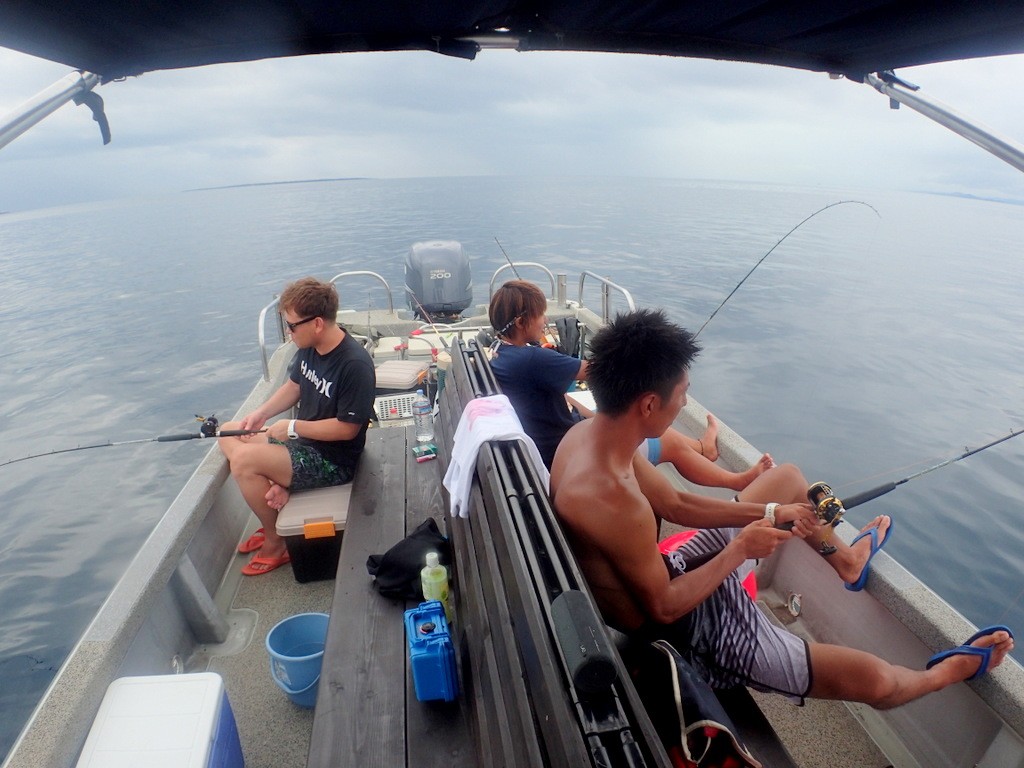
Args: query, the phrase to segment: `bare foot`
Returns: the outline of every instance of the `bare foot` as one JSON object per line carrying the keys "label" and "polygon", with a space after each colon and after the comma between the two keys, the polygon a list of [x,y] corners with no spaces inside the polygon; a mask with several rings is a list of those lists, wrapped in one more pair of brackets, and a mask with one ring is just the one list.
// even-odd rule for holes
{"label": "bare foot", "polygon": [[737,480],[735,484],[729,486],[734,490],[740,491],[744,489],[755,479],[769,469],[774,468],[776,465],[770,454],[765,453],[752,467],[745,471],[740,473],[736,473]]}
{"label": "bare foot", "polygon": [[273,509],[280,511],[287,503],[290,497],[289,491],[276,483],[273,483],[265,496],[268,505]]}
{"label": "bare foot", "polygon": [[707,427],[702,437],[700,438],[701,452],[707,459],[713,462],[718,459],[719,453],[717,445],[718,429],[718,423],[715,417],[709,413],[707,416]]}
{"label": "bare foot", "polygon": [[878,528],[877,539],[873,540],[870,535],[860,538],[849,550],[849,556],[843,561],[836,561],[835,565],[840,578],[848,584],[855,584],[859,579],[871,556],[872,541],[877,540],[878,545],[881,545],[891,524],[891,519],[885,515],[879,515],[861,529],[861,534],[873,528]]}
{"label": "bare foot", "polygon": [[[949,684],[969,679],[980,670],[983,658],[977,655],[961,653],[952,655],[944,659],[931,668],[939,677],[942,683]],[[1008,653],[1014,649],[1014,641],[1010,634],[1004,630],[998,630],[983,636],[970,643],[973,647],[991,649],[986,673],[1000,665]]]}

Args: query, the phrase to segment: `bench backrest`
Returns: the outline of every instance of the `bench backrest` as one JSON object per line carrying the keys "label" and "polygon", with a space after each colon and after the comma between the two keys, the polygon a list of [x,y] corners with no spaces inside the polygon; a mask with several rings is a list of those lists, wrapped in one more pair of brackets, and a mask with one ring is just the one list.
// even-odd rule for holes
{"label": "bench backrest", "polygon": [[[455,557],[453,572],[457,636],[465,694],[470,698],[481,765],[666,766],[670,764],[621,660],[614,647],[554,513],[548,495],[519,441],[495,441],[485,444],[479,453],[468,518],[448,521]],[[440,406],[439,445],[450,445],[465,404],[474,398],[500,393],[483,350],[474,341],[454,347]],[[589,653],[602,657],[595,666],[597,684],[579,672]],[[441,450],[446,469],[449,456]]]}

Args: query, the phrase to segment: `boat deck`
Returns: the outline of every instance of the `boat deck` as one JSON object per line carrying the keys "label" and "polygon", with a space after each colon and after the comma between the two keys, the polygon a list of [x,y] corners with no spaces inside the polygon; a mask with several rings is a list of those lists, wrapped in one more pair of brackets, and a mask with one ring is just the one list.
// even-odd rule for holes
{"label": "boat deck", "polygon": [[[487,364],[468,364],[449,338],[451,364],[438,367],[443,394],[437,428],[438,460],[419,464],[413,460],[411,426],[372,429],[356,476],[336,579],[299,583],[287,567],[255,579],[239,574],[247,558],[234,551],[257,525],[217,449],[211,449],[143,546],[64,665],[3,768],[66,768],[74,764],[108,684],[118,676],[209,670],[223,675],[249,768],[266,766],[409,765],[613,765],[599,751],[641,743],[645,765],[668,765],[620,657],[614,653],[618,676],[611,688],[587,699],[574,689],[553,618],[553,602],[566,591],[588,592],[540,483],[514,443],[488,443],[479,452],[471,518],[449,519],[440,480],[462,408],[473,398],[495,392]],[[811,702],[799,709],[778,696],[740,695],[741,714],[730,711],[753,752],[771,766],[951,766],[1024,766],[1024,668],[1012,661],[982,678],[885,713],[835,702]],[[954,646],[976,629],[882,551],[874,560],[868,588],[857,595],[844,591],[822,559],[795,540],[759,566],[761,607],[807,639],[842,642],[914,668],[936,650]],[[413,604],[382,598],[374,589],[365,565],[368,555],[382,553],[429,515],[450,535],[456,553],[452,573],[460,698],[453,706],[418,702],[412,694],[402,612]],[[332,613],[317,710],[296,707],[271,679],[265,637],[283,617],[312,611]],[[239,414],[252,411],[282,383],[293,347],[279,346]],[[734,470],[751,466],[760,453],[720,421],[720,464]],[[383,354],[391,351],[389,333],[411,332],[407,328],[360,313]],[[707,412],[692,400],[675,424],[693,437],[704,425]],[[794,620],[780,610],[791,594],[802,594],[802,614]],[[581,307],[577,315],[589,328],[600,327],[601,318]],[[845,522],[835,531],[848,542],[857,531]],[[599,619],[585,628],[603,636],[607,631]],[[457,331],[474,341],[475,328],[463,327]],[[764,752],[751,734],[764,734]]]}
{"label": "boat deck", "polygon": [[[238,727],[246,766],[250,768],[279,768],[304,765],[307,753],[314,712],[294,705],[272,680],[265,641],[268,632],[279,621],[291,615],[304,612],[329,612],[334,586],[332,580],[296,583],[290,568],[285,567],[256,578],[240,578],[230,616],[254,622],[251,639],[244,649],[232,655],[212,656],[208,669],[223,676]],[[238,572],[250,556],[238,555],[234,571]]]}
{"label": "boat deck", "polygon": [[[412,691],[402,611],[416,603],[384,598],[376,592],[366,569],[367,556],[385,551],[430,516],[444,529],[447,513],[441,482],[444,459],[417,464],[410,448],[416,443],[412,426],[371,430],[354,484],[336,581],[296,582],[289,567],[258,578],[231,577],[220,592],[234,592],[229,620],[244,625],[251,638],[244,649],[211,649],[209,669],[224,676],[235,712],[247,765],[251,768],[305,764],[313,768],[341,765],[475,765],[477,755],[466,692],[453,704],[417,702]],[[847,764],[881,768],[889,764],[842,702],[813,702],[801,709],[778,697],[758,696],[756,700],[774,728],[767,741],[780,737],[795,764],[806,768]],[[332,614],[316,711],[296,707],[272,681],[264,638],[278,620],[304,611],[324,611]],[[232,572],[236,574],[249,556],[237,555]],[[777,758],[765,764],[781,765]]]}
{"label": "boat deck", "polygon": [[356,480],[341,554],[307,763],[310,768],[328,768],[345,765],[364,765],[466,768],[475,764],[464,695],[451,702],[418,702],[413,690],[403,613],[420,602],[383,598],[372,585],[366,566],[368,556],[384,553],[432,516],[443,530],[445,517],[441,488],[440,461],[416,462],[411,448],[417,443],[413,427],[371,430]]}
{"label": "boat deck", "polygon": [[[417,463],[410,448],[416,443],[412,426],[370,430],[353,489],[336,580],[296,583],[290,568],[239,581],[229,616],[254,621],[250,642],[239,654],[211,657],[209,669],[225,677],[248,768],[277,768],[281,766],[404,765],[474,766],[463,697],[452,703],[416,701],[412,690],[403,620],[403,611],[417,603],[385,598],[376,592],[365,566],[368,555],[382,553],[430,516],[444,527],[439,460]],[[284,617],[310,610],[332,614],[316,710],[304,709],[293,704],[272,680],[264,640],[270,629]],[[250,556],[237,555],[237,571]]]}

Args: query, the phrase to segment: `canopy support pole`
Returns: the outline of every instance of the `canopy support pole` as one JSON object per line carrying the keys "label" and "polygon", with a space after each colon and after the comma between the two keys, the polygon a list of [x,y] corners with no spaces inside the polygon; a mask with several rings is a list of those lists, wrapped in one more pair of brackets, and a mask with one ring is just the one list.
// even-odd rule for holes
{"label": "canopy support pole", "polygon": [[878,76],[869,74],[864,78],[864,82],[890,98],[890,103],[893,108],[898,108],[899,104],[904,104],[979,146],[1015,168],[1024,172],[1024,146],[1012,140],[999,135],[995,131],[975,123],[946,105],[920,93],[918,87],[901,81],[891,72],[881,72]]}
{"label": "canopy support pole", "polygon": [[85,103],[93,111],[93,117],[100,125],[101,133],[105,144],[110,142],[109,128],[103,109],[102,99],[96,94],[90,92],[102,82],[100,76],[89,72],[73,72],[64,77],[0,119],[0,148],[5,146],[68,102],[73,100],[77,104]]}

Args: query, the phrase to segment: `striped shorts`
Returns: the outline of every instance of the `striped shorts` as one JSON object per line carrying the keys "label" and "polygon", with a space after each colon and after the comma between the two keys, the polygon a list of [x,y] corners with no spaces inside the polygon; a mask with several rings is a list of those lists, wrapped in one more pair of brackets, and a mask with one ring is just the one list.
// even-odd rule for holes
{"label": "striped shorts", "polygon": [[[663,638],[672,643],[676,648],[713,688],[727,688],[745,685],[760,691],[780,693],[801,703],[810,689],[812,680],[809,652],[806,642],[772,623],[757,607],[743,588],[741,582],[754,566],[750,561],[733,573],[704,601],[688,614],[670,625],[647,624],[637,632],[645,641]],[[671,577],[676,577],[713,557],[733,539],[740,529],[706,529],[700,531],[678,549],[664,557]]]}

